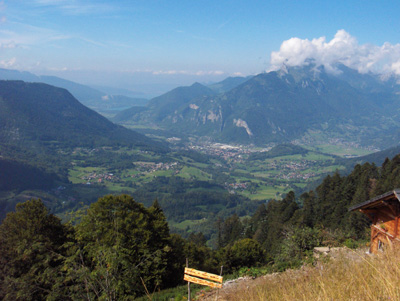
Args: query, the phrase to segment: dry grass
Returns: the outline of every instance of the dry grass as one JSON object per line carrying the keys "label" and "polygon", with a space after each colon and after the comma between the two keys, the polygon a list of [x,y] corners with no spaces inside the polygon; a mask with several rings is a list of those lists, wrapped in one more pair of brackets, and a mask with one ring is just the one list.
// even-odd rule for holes
{"label": "dry grass", "polygon": [[229,289],[219,291],[219,300],[318,300],[400,300],[400,249],[391,249],[377,255],[368,255],[360,251],[356,252],[349,250],[336,258],[316,266],[304,267],[299,270],[292,270],[277,274],[269,275],[253,280],[243,282],[237,286]]}

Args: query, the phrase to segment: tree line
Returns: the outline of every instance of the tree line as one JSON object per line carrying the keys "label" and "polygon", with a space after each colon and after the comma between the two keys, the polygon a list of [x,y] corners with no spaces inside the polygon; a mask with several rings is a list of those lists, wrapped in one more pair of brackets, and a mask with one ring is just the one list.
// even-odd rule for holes
{"label": "tree line", "polygon": [[[220,259],[215,252],[206,247],[204,237],[200,234],[194,234],[187,240],[176,234],[170,234],[168,225],[163,212],[156,200],[148,209],[128,195],[113,196],[109,195],[101,198],[81,214],[77,215],[77,223],[62,223],[60,219],[49,212],[41,200],[35,199],[17,204],[15,212],[8,213],[0,227],[0,300],[24,300],[61,299],[65,300],[88,299],[105,299],[110,300],[133,299],[149,291],[176,286],[183,283],[183,272],[187,257],[192,267],[210,271],[217,271]],[[244,246],[236,246],[236,261],[242,256]]]}
{"label": "tree line", "polygon": [[356,165],[350,174],[343,176],[336,172],[332,175],[327,176],[317,188],[304,193],[297,198],[292,190],[280,201],[272,200],[265,204],[260,205],[256,212],[249,218],[241,219],[235,215],[219,222],[218,246],[222,249],[234,244],[238,239],[248,238],[257,241],[261,246],[269,263],[282,268],[299,265],[306,259],[310,257],[313,248],[320,245],[331,246],[337,246],[342,245],[355,246],[357,241],[369,241],[369,226],[371,222],[366,216],[358,212],[349,212],[348,208],[394,189],[400,187],[400,154],[391,159],[386,159],[381,167],[368,163]]}
{"label": "tree line", "polygon": [[369,221],[364,215],[347,211],[348,207],[400,186],[400,154],[391,160],[386,159],[381,168],[371,164],[356,165],[350,175],[342,176],[338,173],[326,177],[316,189],[296,197],[295,192],[289,192],[282,201],[273,200],[261,205],[251,217],[241,218],[235,214],[225,219],[217,219],[214,226],[217,234],[215,250],[208,247],[206,237],[201,233],[191,233],[186,240],[177,234],[171,234],[163,211],[157,201],[147,208],[128,195],[104,196],[78,215],[74,223],[63,223],[45,207],[42,201],[33,199],[17,205],[15,211],[8,214],[0,226],[0,299],[13,300],[61,299],[65,300],[86,299],[133,299],[149,291],[176,286],[183,283],[183,271],[187,257],[191,267],[218,274],[219,268],[223,264],[225,273],[231,273],[242,267],[268,265],[277,270],[295,266],[308,259],[314,246],[348,244],[366,238]]}

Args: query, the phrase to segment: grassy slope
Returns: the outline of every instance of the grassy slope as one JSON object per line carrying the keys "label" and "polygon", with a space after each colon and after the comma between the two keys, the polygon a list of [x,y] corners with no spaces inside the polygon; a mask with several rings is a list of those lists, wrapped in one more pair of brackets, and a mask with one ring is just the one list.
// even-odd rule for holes
{"label": "grassy slope", "polygon": [[[316,266],[306,266],[298,270],[289,270],[283,273],[267,275],[253,280],[243,281],[235,287],[223,289],[219,292],[220,300],[400,300],[400,287],[398,283],[400,276],[400,249],[388,250],[377,255],[367,255],[362,250],[347,252],[342,256],[324,263],[320,263]],[[215,300],[215,295],[209,296],[209,300]]]}

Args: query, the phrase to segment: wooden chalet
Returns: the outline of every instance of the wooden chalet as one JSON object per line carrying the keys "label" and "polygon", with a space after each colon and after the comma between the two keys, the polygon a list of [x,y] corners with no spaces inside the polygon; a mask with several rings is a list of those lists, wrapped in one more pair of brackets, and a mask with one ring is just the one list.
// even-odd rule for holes
{"label": "wooden chalet", "polygon": [[376,197],[372,199],[349,208],[349,211],[354,211],[358,210],[368,216],[372,220],[371,231],[370,253],[375,253],[380,250],[385,246],[390,246],[393,244],[400,243],[400,225],[399,221],[400,215],[400,189],[396,189]]}

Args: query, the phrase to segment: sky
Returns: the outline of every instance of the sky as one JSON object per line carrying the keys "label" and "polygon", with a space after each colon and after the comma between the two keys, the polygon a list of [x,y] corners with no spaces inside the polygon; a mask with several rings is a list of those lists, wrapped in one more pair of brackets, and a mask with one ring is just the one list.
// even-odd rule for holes
{"label": "sky", "polygon": [[368,0],[335,1],[287,0],[276,1],[198,0],[115,0],[111,1],[95,0],[5,0],[0,2],[0,68],[28,71],[38,75],[53,75],[88,85],[116,87],[152,94],[162,93],[176,86],[189,85],[195,82],[208,83],[219,81],[229,76],[246,76],[280,68],[282,64],[301,65],[311,58],[319,64],[326,64],[334,72],[334,63],[338,61],[362,72],[392,72],[400,75],[400,1]]}

